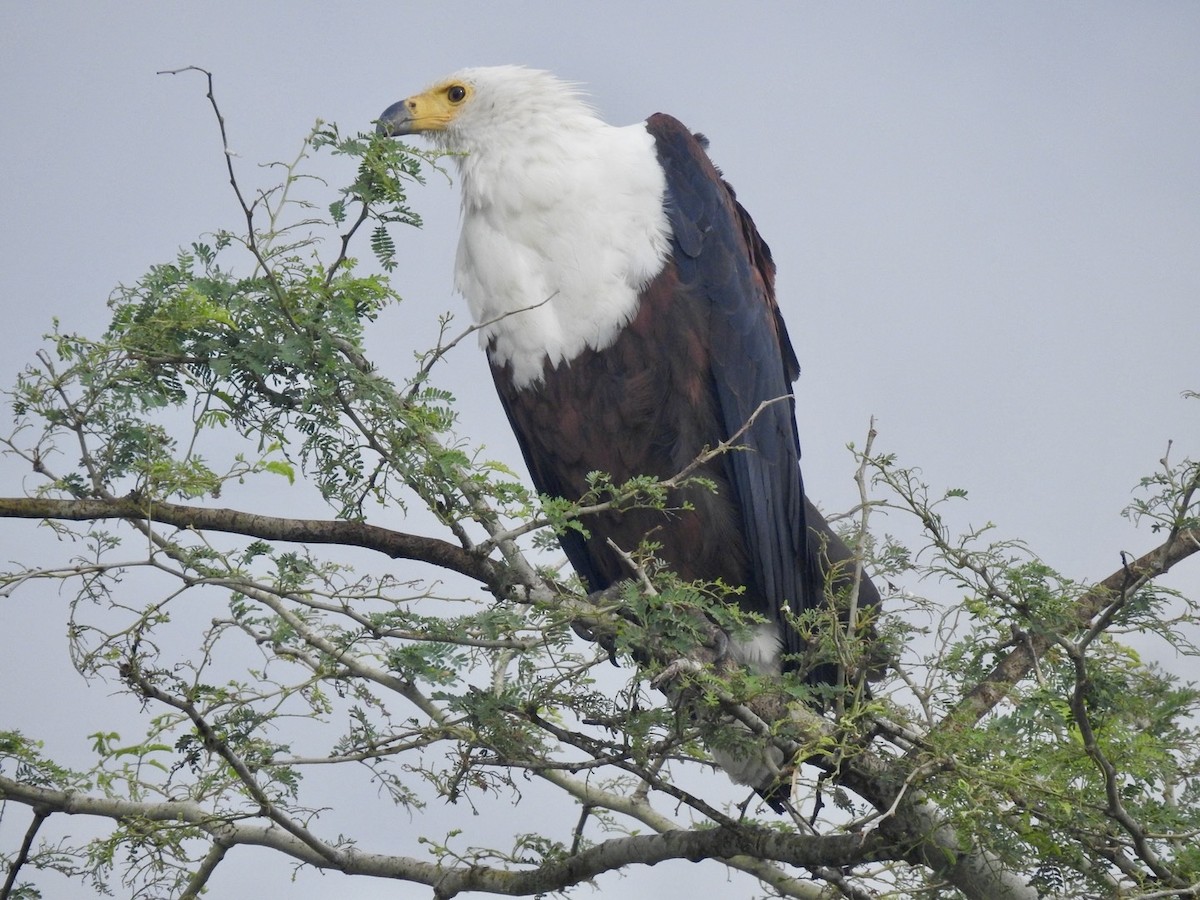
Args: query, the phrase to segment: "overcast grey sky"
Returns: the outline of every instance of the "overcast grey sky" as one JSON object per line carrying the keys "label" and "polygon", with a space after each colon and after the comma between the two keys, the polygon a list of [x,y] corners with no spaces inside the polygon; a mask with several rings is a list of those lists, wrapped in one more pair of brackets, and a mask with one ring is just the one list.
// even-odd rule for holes
{"label": "overcast grey sky", "polygon": [[[849,440],[861,444],[872,415],[880,431],[877,446],[923,468],[929,482],[970,490],[963,521],[995,521],[1000,536],[1023,537],[1048,562],[1079,578],[1100,578],[1117,566],[1119,551],[1143,552],[1154,540],[1118,517],[1135,483],[1175,439],[1177,454],[1200,452],[1200,406],[1179,396],[1200,386],[1200,4],[831,4],[679,2],[367,3],[6,3],[0,5],[2,228],[0,380],[9,385],[55,315],[70,329],[99,333],[106,321],[105,297],[207,231],[238,224],[201,78],[155,75],[156,70],[198,65],[212,70],[241,173],[251,185],[271,183],[255,164],[292,157],[317,117],[362,129],[386,106],[460,66],[523,62],[583,83],[605,119],[627,124],[662,109],[710,136],[712,153],[769,241],[780,269],[778,295],[804,369],[798,389],[806,484],[818,503],[835,510],[853,502]],[[49,728],[65,746],[89,732],[64,713],[83,686],[66,673],[62,642],[64,597],[32,591],[3,601],[0,655],[0,727]],[[449,290],[459,202],[454,189],[436,179],[412,198],[428,227],[402,239],[397,287],[409,302],[380,319],[372,345],[381,350],[417,339],[443,309],[463,309]],[[517,465],[519,459],[475,346],[458,348],[442,378],[463,400],[462,429]],[[617,883],[621,896],[694,894],[677,867]],[[20,558],[45,536],[5,526],[3,557]],[[47,686],[36,704],[19,703],[11,687],[33,667]],[[24,474],[4,463],[0,494],[20,492]],[[333,883],[310,878],[288,896],[309,896]],[[285,890],[288,873],[265,875],[260,891]],[[427,896],[389,886],[369,896]],[[1200,578],[1184,572],[1176,582],[1195,587]]]}

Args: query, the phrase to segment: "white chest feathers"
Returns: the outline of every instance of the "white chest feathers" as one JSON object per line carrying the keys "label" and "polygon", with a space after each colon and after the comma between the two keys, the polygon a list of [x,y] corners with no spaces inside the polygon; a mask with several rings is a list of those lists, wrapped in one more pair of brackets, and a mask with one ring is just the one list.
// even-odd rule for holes
{"label": "white chest feathers", "polygon": [[540,381],[546,359],[554,367],[571,361],[587,348],[605,349],[637,312],[639,292],[661,271],[670,247],[670,227],[664,207],[665,181],[652,138],[643,125],[615,128],[595,120],[548,140],[498,148],[478,148],[458,161],[463,180],[463,217],[454,284],[465,297],[494,365],[510,364],[517,388],[526,388]]}

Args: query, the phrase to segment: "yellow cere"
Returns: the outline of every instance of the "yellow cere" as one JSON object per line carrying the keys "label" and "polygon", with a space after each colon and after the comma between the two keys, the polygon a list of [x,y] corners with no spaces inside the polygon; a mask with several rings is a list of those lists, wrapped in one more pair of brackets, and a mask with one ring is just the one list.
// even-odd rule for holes
{"label": "yellow cere", "polygon": [[458,110],[472,95],[473,91],[471,85],[452,80],[435,86],[420,94],[412,96],[404,101],[410,121],[409,126],[412,132],[442,131],[454,118]]}

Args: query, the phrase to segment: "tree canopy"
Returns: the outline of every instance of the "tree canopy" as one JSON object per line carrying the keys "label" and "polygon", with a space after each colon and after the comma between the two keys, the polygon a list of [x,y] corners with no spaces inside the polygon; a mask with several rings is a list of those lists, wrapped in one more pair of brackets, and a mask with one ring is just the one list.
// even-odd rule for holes
{"label": "tree canopy", "polygon": [[[618,592],[589,597],[554,552],[555,533],[584,528],[595,510],[667,503],[667,489],[693,474],[615,484],[600,472],[580,503],[530,494],[520,473],[459,432],[454,397],[438,386],[438,364],[464,338],[443,315],[437,341],[396,378],[368,356],[365,339],[382,309],[399,303],[394,243],[421,222],[408,197],[438,161],[400,143],[319,123],[271,189],[248,192],[225,146],[230,186],[243,216],[112,293],[109,330],[91,338],[57,325],[9,393],[13,422],[2,444],[33,479],[2,490],[0,516],[46,523],[63,538],[57,565],[11,565],[0,577],[0,603],[18,604],[32,582],[62,584],[69,651],[89,690],[120,690],[144,721],[144,734],[92,734],[92,765],[66,766],[45,753],[38,735],[0,729],[0,798],[7,821],[26,816],[23,839],[3,851],[3,897],[41,897],[41,871],[61,872],[137,897],[197,897],[228,853],[259,845],[305,866],[428,885],[439,899],[470,891],[526,896],[568,891],[602,874],[675,859],[729,866],[758,878],[765,894],[793,897],[1200,897],[1200,693],[1157,663],[1159,655],[1196,656],[1196,599],[1164,587],[1160,576],[1200,548],[1200,463],[1168,451],[1126,513],[1148,527],[1146,551],[1085,583],[1065,577],[1024,544],[953,524],[966,491],[931,487],[920,471],[877,449],[874,431],[851,450],[862,502],[838,520],[872,576],[891,586],[871,647],[847,639],[835,613],[795,623],[846,677],[830,691],[705,665],[710,620],[732,629],[753,624],[714,600],[714,585],[682,583],[654,561],[652,538],[630,552],[631,581]],[[709,748],[773,744],[793,779],[793,810],[778,816],[713,773]],[[374,824],[352,834],[325,827],[329,797],[350,782],[377,792],[377,820],[398,823],[385,841]],[[307,175],[315,153],[352,161],[353,181],[338,191]],[[479,822],[525,797],[538,804],[499,844]],[[45,837],[69,815],[103,823],[95,837]],[[451,804],[459,824],[444,834],[422,829],[421,811]],[[883,533],[879,511],[912,526],[908,542]],[[869,686],[853,675],[886,657],[889,671]]]}

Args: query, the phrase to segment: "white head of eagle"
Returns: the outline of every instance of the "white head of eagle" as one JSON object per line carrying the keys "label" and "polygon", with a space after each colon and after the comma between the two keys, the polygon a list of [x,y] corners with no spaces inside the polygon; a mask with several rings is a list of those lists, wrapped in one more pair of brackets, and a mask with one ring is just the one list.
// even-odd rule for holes
{"label": "white head of eagle", "polygon": [[572,86],[543,71],[507,66],[465,69],[388,109],[381,119],[393,134],[424,133],[453,154],[461,175],[463,220],[454,279],[477,323],[485,323],[480,338],[494,361],[511,365],[514,380],[523,387],[540,381],[544,360],[555,366],[573,359],[586,348],[606,349],[635,313],[639,293],[660,270],[669,251],[669,226],[663,203],[665,180],[645,125],[615,128],[600,120]]}
{"label": "white head of eagle", "polygon": [[[816,658],[789,618],[824,603],[827,579],[836,590],[852,581],[852,554],[804,496],[791,387],[800,370],[774,296],[774,263],[753,222],[707,156],[706,142],[661,112],[638,124],[619,128],[602,122],[571,85],[543,72],[516,67],[465,69],[386,109],[378,124],[385,135],[425,134],[455,155],[462,179],[462,225],[455,280],[480,328],[496,386],[538,491],[575,500],[587,490],[589,473],[603,471],[619,484],[635,476],[673,477],[707,450],[735,437],[739,450],[712,458],[697,473],[709,482],[672,490],[667,510],[636,508],[590,516],[587,535],[569,532],[560,541],[577,574],[595,592],[631,576],[626,558],[609,544],[631,552],[648,538],[657,545],[656,555],[683,579],[736,586],[727,599],[762,618],[762,625],[727,637],[731,657],[764,673],[796,668],[815,686],[837,681],[838,667]],[[768,759],[723,760],[730,773],[777,801],[780,789]],[[857,605],[864,611],[880,602],[874,586],[864,578]]]}

